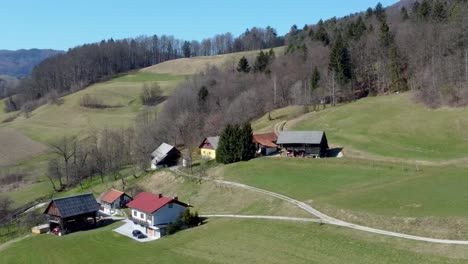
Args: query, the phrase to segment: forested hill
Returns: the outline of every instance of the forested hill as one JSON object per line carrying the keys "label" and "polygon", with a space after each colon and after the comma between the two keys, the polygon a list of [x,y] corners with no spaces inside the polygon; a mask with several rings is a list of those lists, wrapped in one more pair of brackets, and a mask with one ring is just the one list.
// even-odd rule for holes
{"label": "forested hill", "polygon": [[201,41],[177,39],[169,35],[156,35],[116,40],[112,39],[102,41],[98,43],[85,44],[71,49],[65,53],[47,59],[39,64],[33,71],[30,76],[21,82],[16,89],[16,95],[10,99],[5,107],[5,111],[15,111],[24,108],[30,110],[45,102],[46,97],[56,98],[84,88],[91,84],[111,78],[118,74],[160,63],[169,60],[185,57],[206,56],[275,47],[285,45],[282,37],[277,35],[276,30],[270,27],[264,28],[252,27],[236,38],[230,33],[219,34]]}
{"label": "forested hill", "polygon": [[29,75],[34,67],[44,60],[48,58],[57,54],[63,53],[63,51],[54,50],[48,49],[23,49],[14,51],[10,50],[0,50],[0,74],[8,75],[15,77],[23,77]]}
{"label": "forested hill", "polygon": [[[380,4],[361,13],[355,14],[339,19],[334,18],[301,28],[293,26],[285,38],[289,53],[300,54],[320,71],[322,78],[322,87],[333,87],[333,93],[329,94],[337,100],[349,100],[356,96],[411,90],[415,91],[419,100],[432,107],[444,105],[460,106],[468,104],[468,1],[464,0],[405,0],[385,9]],[[328,80],[328,84],[324,83],[324,77]]]}

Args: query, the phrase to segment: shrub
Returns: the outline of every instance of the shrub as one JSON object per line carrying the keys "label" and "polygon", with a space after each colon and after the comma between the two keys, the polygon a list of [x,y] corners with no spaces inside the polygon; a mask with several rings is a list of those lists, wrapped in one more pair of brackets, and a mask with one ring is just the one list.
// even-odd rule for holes
{"label": "shrub", "polygon": [[99,108],[99,109],[103,108],[107,108],[108,106],[105,105],[102,99],[98,98],[99,97],[92,96],[88,94],[86,94],[80,98],[80,106],[90,108]]}
{"label": "shrub", "polygon": [[153,106],[158,104],[164,101],[165,97],[161,95],[163,94],[163,92],[158,84],[159,83],[154,83],[150,84],[146,83],[143,85],[143,89],[140,95],[140,98],[143,104],[146,105]]}

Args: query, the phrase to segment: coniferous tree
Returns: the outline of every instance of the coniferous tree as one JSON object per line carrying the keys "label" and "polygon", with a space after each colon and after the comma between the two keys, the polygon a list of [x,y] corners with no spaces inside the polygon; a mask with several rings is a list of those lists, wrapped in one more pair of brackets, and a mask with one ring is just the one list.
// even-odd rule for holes
{"label": "coniferous tree", "polygon": [[370,7],[366,10],[365,17],[367,19],[368,19],[372,17],[373,13],[373,9]]}
{"label": "coniferous tree", "polygon": [[216,150],[216,161],[219,163],[225,164],[229,164],[235,162],[235,157],[237,153],[233,150],[233,139],[235,136],[235,128],[230,124],[228,124],[223,130],[221,133],[217,149]]}
{"label": "coniferous tree", "polygon": [[394,91],[404,91],[408,90],[408,84],[406,79],[402,74],[401,58],[400,58],[397,46],[393,45],[390,49],[390,60],[391,82],[391,89]]}
{"label": "coniferous tree", "polygon": [[329,69],[335,73],[335,78],[338,82],[338,83],[342,85],[346,84],[350,80],[352,76],[351,63],[349,52],[347,46],[347,44],[340,34],[338,37],[332,49],[330,54],[330,58]]}
{"label": "coniferous tree", "polygon": [[324,45],[325,46],[329,45],[330,41],[328,33],[323,22],[323,20],[319,20],[318,24],[317,25],[317,31],[315,35],[315,39],[322,42]]}
{"label": "coniferous tree", "polygon": [[208,90],[206,86],[202,86],[199,91],[198,94],[199,101],[203,103],[205,102],[209,94]]}
{"label": "coniferous tree", "polygon": [[240,130],[240,136],[238,139],[240,151],[240,161],[247,161],[254,158],[255,156],[256,149],[255,144],[253,141],[253,132],[250,123],[245,123]]}
{"label": "coniferous tree", "polygon": [[400,11],[401,15],[401,18],[404,22],[405,21],[409,18],[409,15],[407,11],[406,7],[402,7]]}
{"label": "coniferous tree", "polygon": [[320,73],[317,67],[314,67],[314,68],[311,79],[311,87],[313,91],[319,87],[319,82],[321,78]]}
{"label": "coniferous tree", "polygon": [[439,1],[435,1],[433,6],[432,9],[432,19],[436,22],[442,22],[446,20],[447,16],[444,4],[443,3]]}
{"label": "coniferous tree", "polygon": [[423,2],[419,5],[418,12],[419,16],[424,19],[427,19],[431,14],[432,10],[430,2],[427,0],[423,0]]}
{"label": "coniferous tree", "polygon": [[191,45],[189,41],[184,41],[182,48],[184,55],[184,57],[188,58],[191,57]]}
{"label": "coniferous tree", "polygon": [[390,31],[390,29],[386,21],[382,21],[382,23],[380,29],[380,42],[382,47],[387,48],[393,43],[393,37]]}
{"label": "coniferous tree", "polygon": [[248,61],[244,55],[238,62],[237,71],[243,73],[249,73],[251,69],[251,67],[249,65]]}
{"label": "coniferous tree", "polygon": [[379,21],[384,21],[386,18],[385,9],[384,9],[382,4],[380,2],[376,5],[374,13]]}
{"label": "coniferous tree", "polygon": [[269,53],[265,53],[262,51],[260,51],[256,58],[253,69],[255,73],[256,72],[267,72],[267,68],[269,65],[270,61],[270,57]]}

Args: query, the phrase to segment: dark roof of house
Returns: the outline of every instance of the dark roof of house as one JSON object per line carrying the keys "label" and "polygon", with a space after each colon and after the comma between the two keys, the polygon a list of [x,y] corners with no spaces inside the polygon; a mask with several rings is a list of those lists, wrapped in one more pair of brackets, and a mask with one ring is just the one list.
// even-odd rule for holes
{"label": "dark roof of house", "polygon": [[135,196],[133,200],[127,204],[127,207],[141,211],[151,214],[158,210],[167,204],[172,202],[177,203],[183,206],[187,207],[188,205],[180,201],[176,198],[171,198],[146,192],[142,192]]}
{"label": "dark roof of house", "polygon": [[53,202],[57,208],[60,212],[61,217],[64,218],[93,212],[97,212],[99,209],[99,205],[96,200],[92,193],[87,194],[83,194],[79,195],[60,198],[53,199],[49,204],[49,205],[44,213],[47,214],[49,207]]}
{"label": "dark roof of house", "polygon": [[279,137],[273,132],[270,133],[258,134],[254,134],[253,137],[254,142],[255,142],[262,145],[262,146],[272,148],[276,148],[277,146],[275,143]]}
{"label": "dark roof of house", "polygon": [[175,148],[175,147],[166,143],[162,143],[156,150],[152,152],[151,156],[153,157],[153,161],[156,165],[159,161],[160,162],[166,158],[170,151]]}
{"label": "dark roof of house", "polygon": [[100,197],[100,200],[103,202],[109,203],[112,204],[112,203],[126,193],[114,189],[110,189]]}
{"label": "dark roof of house", "polygon": [[325,134],[323,131],[281,131],[278,137],[277,144],[320,144]]}

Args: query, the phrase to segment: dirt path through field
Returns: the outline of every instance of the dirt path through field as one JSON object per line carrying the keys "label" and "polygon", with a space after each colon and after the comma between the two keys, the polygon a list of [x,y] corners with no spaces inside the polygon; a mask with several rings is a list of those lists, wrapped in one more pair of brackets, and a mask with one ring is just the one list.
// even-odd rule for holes
{"label": "dirt path through field", "polygon": [[[439,239],[417,236],[394,232],[358,225],[340,220],[327,215],[321,212],[307,204],[284,195],[247,185],[239,183],[221,180],[218,180],[204,177],[203,180],[213,181],[217,183],[236,187],[254,191],[278,198],[293,204],[304,210],[314,216],[319,217],[321,223],[330,224],[367,232],[377,234],[413,240],[433,243],[448,244],[468,245],[468,241],[462,240],[457,240]],[[189,175],[180,171],[176,168],[170,169],[179,175],[186,177],[194,178],[196,176]]]}

